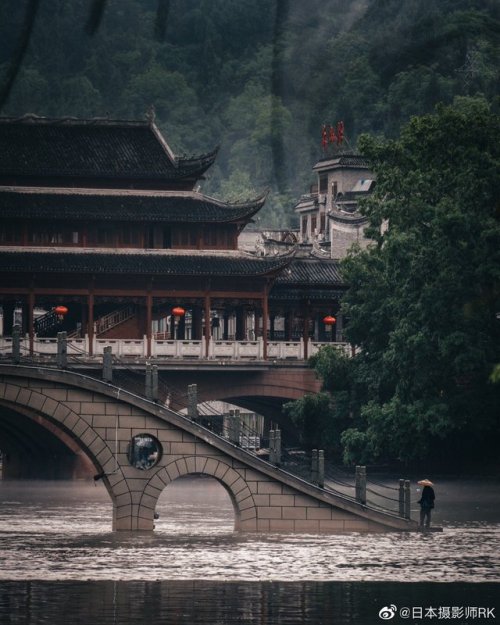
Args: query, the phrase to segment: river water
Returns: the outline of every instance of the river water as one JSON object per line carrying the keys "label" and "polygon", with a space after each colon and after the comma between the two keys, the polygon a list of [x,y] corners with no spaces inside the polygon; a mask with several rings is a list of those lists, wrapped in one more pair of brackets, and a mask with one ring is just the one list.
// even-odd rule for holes
{"label": "river water", "polygon": [[[443,526],[443,533],[314,535],[266,534],[242,534],[233,532],[234,514],[227,492],[212,479],[181,479],[168,486],[156,507],[160,516],[154,533],[111,533],[111,501],[102,483],[74,482],[0,482],[0,624],[91,624],[230,625],[247,622],[269,625],[372,625],[383,622],[429,623],[449,620],[457,624],[500,622],[500,482],[492,480],[442,480],[436,485],[437,506],[433,522]],[[393,619],[380,618],[394,613]]]}

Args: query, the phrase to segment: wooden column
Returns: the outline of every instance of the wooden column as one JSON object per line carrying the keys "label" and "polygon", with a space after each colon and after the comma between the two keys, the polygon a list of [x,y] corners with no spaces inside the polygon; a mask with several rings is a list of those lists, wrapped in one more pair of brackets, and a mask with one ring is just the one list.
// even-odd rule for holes
{"label": "wooden column", "polygon": [[34,350],[34,314],[35,298],[34,287],[32,286],[29,291],[28,300],[27,321],[29,336],[29,350],[31,356]]}
{"label": "wooden column", "polygon": [[285,314],[285,339],[286,341],[290,341],[292,340],[293,328],[293,315],[292,311],[286,311]]}
{"label": "wooden column", "polygon": [[203,334],[202,311],[200,306],[193,305],[192,310],[192,340],[201,340]]}
{"label": "wooden column", "polygon": [[263,307],[262,333],[263,335],[263,359],[267,361],[268,343],[268,317],[269,313],[268,306],[268,289],[267,284],[264,291],[264,295],[262,303]]}
{"label": "wooden column", "polygon": [[308,358],[308,352],[309,334],[310,314],[308,302],[304,304],[303,328],[303,332],[304,354],[304,359],[307,360]]}
{"label": "wooden column", "polygon": [[223,320],[223,340],[227,341],[228,339],[229,341],[229,313],[225,312],[224,311]]}
{"label": "wooden column", "polygon": [[151,290],[151,285],[148,285],[148,291],[146,297],[146,331],[147,353],[147,358],[151,357],[152,349],[151,351],[152,343],[152,306],[153,300]]}
{"label": "wooden column", "polygon": [[89,288],[88,299],[87,328],[87,332],[89,343],[89,355],[92,356],[93,354],[94,327],[94,285],[93,280]]}
{"label": "wooden column", "polygon": [[209,356],[210,343],[211,333],[210,305],[210,295],[208,291],[204,298],[204,306],[205,320],[204,324],[205,334],[205,355],[207,359]]}

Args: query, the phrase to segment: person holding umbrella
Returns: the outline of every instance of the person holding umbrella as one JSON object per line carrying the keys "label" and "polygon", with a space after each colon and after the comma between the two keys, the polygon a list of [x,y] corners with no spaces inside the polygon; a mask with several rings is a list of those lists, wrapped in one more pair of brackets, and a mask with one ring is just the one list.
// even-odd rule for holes
{"label": "person holding umbrella", "polygon": [[424,479],[418,482],[418,485],[423,486],[422,494],[420,500],[417,502],[421,505],[420,518],[420,527],[428,529],[430,527],[431,517],[431,512],[434,507],[435,495],[433,488],[432,489],[433,483],[428,479]]}

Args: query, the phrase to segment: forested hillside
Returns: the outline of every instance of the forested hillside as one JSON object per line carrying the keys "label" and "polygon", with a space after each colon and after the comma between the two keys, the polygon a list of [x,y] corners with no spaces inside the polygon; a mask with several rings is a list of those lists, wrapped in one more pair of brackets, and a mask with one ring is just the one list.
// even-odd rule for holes
{"label": "forested hillside", "polygon": [[[218,161],[204,185],[204,192],[228,199],[247,198],[271,186],[272,193],[261,218],[268,225],[282,225],[293,220],[293,202],[308,187],[311,167],[320,154],[320,124],[343,120],[352,145],[363,131],[394,137],[411,115],[430,112],[437,102],[450,103],[455,96],[482,93],[491,102],[499,92],[499,66],[500,4],[495,0],[314,0],[169,0],[108,0],[98,29],[92,34],[85,28],[92,4],[89,0],[43,0],[38,9],[28,49],[13,88],[0,114],[19,116],[29,113],[50,116],[108,116],[112,118],[143,118],[153,104],[157,121],[176,153],[201,153],[221,144]],[[24,23],[29,0],[6,0],[0,4],[0,82],[8,73]],[[157,22],[157,7],[169,8],[163,33]]]}

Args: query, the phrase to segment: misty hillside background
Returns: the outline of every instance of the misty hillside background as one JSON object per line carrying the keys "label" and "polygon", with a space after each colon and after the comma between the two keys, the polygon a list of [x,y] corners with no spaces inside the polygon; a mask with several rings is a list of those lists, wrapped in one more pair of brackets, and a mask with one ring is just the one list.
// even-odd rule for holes
{"label": "misty hillside background", "polygon": [[[261,226],[293,225],[293,204],[311,183],[311,167],[321,154],[321,125],[343,120],[352,146],[361,132],[369,132],[394,137],[410,116],[431,111],[438,102],[451,103],[456,96],[482,94],[493,103],[499,92],[500,3],[496,0],[282,0],[170,0],[165,33],[157,33],[157,0],[108,0],[98,31],[91,35],[85,28],[91,5],[89,0],[43,0],[40,7],[22,68],[1,114],[15,116],[31,113],[47,116],[142,118],[153,104],[157,122],[176,153],[202,153],[221,145],[218,161],[203,184],[203,192],[229,200],[246,199],[271,186],[271,195],[261,216]],[[8,0],[0,3],[0,80],[6,75],[25,19],[27,0]]]}

